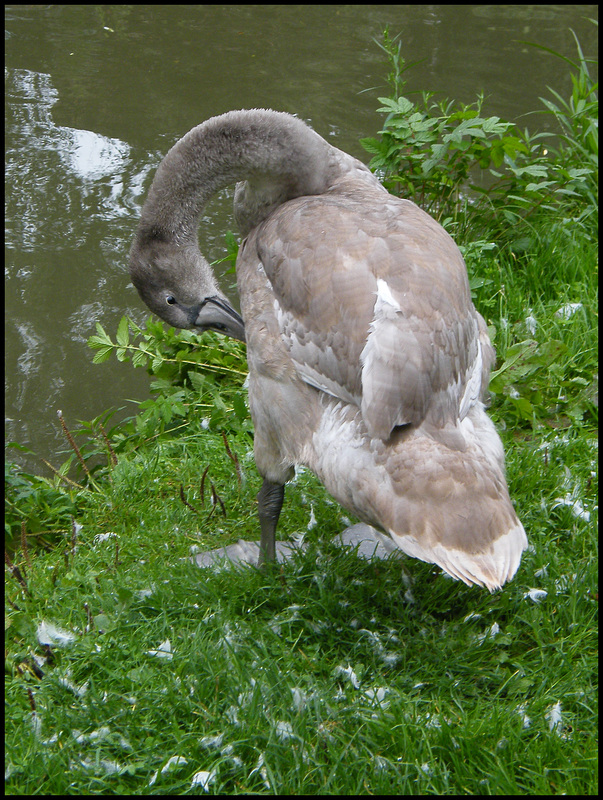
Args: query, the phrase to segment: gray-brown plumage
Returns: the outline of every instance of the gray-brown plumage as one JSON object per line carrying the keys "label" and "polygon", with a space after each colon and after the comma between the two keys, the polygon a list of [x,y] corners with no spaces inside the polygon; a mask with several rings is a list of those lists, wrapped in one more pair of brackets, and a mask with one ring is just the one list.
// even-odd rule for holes
{"label": "gray-brown plumage", "polygon": [[[454,242],[439,224],[409,201],[392,197],[362,163],[333,147],[302,122],[284,113],[257,110],[229,112],[195,127],[170,150],[158,170],[143,210],[130,261],[132,280],[149,307],[173,325],[215,329],[247,341],[250,407],[255,427],[255,458],[264,482],[258,498],[263,560],[273,559],[275,533],[285,485],[297,463],[309,467],[343,506],[365,521],[387,531],[405,553],[436,564],[463,581],[496,589],[514,575],[528,541],[508,496],[501,441],[482,404],[494,355],[484,321],[472,305],[464,262]],[[198,219],[208,199],[218,190],[235,182],[235,219],[245,237],[237,261],[237,281],[244,324],[220,292],[210,268],[197,247]]]}

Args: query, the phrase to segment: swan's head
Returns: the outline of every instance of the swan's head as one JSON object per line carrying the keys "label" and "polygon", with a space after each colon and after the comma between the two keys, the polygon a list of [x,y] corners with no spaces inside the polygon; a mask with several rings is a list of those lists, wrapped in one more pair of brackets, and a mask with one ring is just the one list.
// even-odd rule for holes
{"label": "swan's head", "polygon": [[219,289],[210,266],[194,244],[182,245],[139,235],[135,240],[130,253],[130,276],[141,298],[154,313],[174,327],[196,329],[200,331],[213,330],[245,342],[244,321]]}

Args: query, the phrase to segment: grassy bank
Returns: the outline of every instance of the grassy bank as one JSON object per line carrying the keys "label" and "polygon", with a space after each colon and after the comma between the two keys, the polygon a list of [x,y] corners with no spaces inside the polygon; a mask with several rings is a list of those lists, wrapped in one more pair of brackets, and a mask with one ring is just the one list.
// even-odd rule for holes
{"label": "grassy bank", "polygon": [[110,414],[71,431],[48,479],[7,468],[7,525],[9,552],[6,587],[6,792],[13,794],[358,793],[407,794],[595,794],[597,790],[597,442],[596,438],[597,264],[595,89],[581,53],[573,66],[572,98],[549,97],[561,136],[553,141],[481,115],[481,108],[404,98],[404,64],[396,44],[386,39],[393,92],[382,103],[384,122],[380,138],[364,142],[386,186],[427,206],[456,238],[466,258],[476,305],[487,320],[498,356],[491,384],[493,416],[504,440],[510,491],[531,543],[515,580],[496,596],[452,581],[431,565],[400,558],[368,563],[329,542],[349,521],[312,475],[302,471],[288,488],[278,536],[304,535],[310,547],[285,565],[265,571],[201,569],[191,563],[191,554],[242,539],[258,539],[255,499],[260,483],[252,460],[253,431],[245,400],[245,352],[241,343],[169,330],[151,321],[143,331],[124,320],[114,338],[100,328],[91,343],[99,368],[109,371],[113,355],[152,372],[152,395],[128,422],[112,427]]}

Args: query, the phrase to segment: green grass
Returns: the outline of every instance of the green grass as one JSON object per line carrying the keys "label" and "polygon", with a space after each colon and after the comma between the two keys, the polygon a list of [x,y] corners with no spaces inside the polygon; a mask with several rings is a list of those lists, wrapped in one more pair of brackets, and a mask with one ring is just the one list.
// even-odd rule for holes
{"label": "green grass", "polygon": [[[592,213],[578,208],[579,226],[561,205],[501,232],[501,223],[472,239],[470,226],[450,227],[463,246],[476,303],[488,323],[499,356],[492,380],[492,415],[505,443],[509,489],[530,542],[515,579],[496,595],[454,582],[431,565],[402,557],[369,563],[330,544],[349,520],[309,472],[301,472],[287,489],[278,537],[303,534],[309,547],[281,568],[200,569],[190,559],[195,552],[259,536],[255,499],[260,483],[252,458],[252,428],[244,402],[244,347],[232,341],[175,333],[151,322],[144,332],[122,321],[114,343],[101,328],[92,343],[99,363],[113,355],[146,367],[156,378],[152,395],[129,422],[111,428],[109,414],[74,431],[89,477],[70,446],[51,480],[8,468],[6,528],[10,562],[6,590],[6,792],[12,794],[196,794],[210,793],[345,794],[598,794],[597,736],[597,245]],[[70,633],[70,643],[46,647],[37,632],[42,621]]]}
{"label": "green grass", "polygon": [[[190,552],[257,535],[253,497],[259,486],[245,432],[231,438],[230,447],[241,463],[244,484],[240,488],[220,435],[209,431],[163,440],[144,452],[121,457],[102,495],[91,495],[73,553],[70,540],[49,552],[30,553],[26,595],[14,578],[9,580],[6,734],[9,793],[176,794],[201,791],[190,787],[195,773],[214,773],[210,791],[218,793],[596,793],[597,768],[596,651],[596,445],[590,429],[586,427],[540,430],[538,436],[505,431],[510,488],[531,543],[516,579],[495,596],[451,581],[433,567],[410,559],[367,563],[330,545],[329,538],[343,528],[342,513],[311,475],[304,472],[288,489],[281,533],[304,532],[311,546],[291,562],[263,574],[253,568],[217,571],[191,565]],[[73,633],[74,642],[49,652],[36,641],[36,628],[43,619]],[[199,477],[211,460],[209,475],[228,515],[200,500]],[[32,673],[32,655],[46,658],[41,679]],[[148,654],[168,639],[172,659]],[[562,721],[552,731],[547,716],[560,703]],[[40,730],[36,732],[27,690],[32,691]],[[173,757],[185,758],[172,771],[160,772]],[[538,602],[525,595],[533,588],[546,592]],[[181,483],[187,500],[202,513],[195,513],[180,500]],[[313,512],[320,524],[306,531]]]}
{"label": "green grass", "polygon": [[[566,480],[566,465],[585,464],[571,479],[578,485],[589,477],[595,453],[585,438],[552,431],[545,439],[510,459],[510,479],[532,542],[516,580],[496,596],[452,582],[429,565],[395,559],[370,564],[332,547],[318,526],[308,533],[310,548],[290,563],[263,574],[252,568],[229,571],[202,570],[189,564],[190,545],[198,526],[190,511],[175,499],[159,498],[136,525],[124,504],[141,509],[155,477],[135,460],[115,471],[104,517],[84,519],[78,546],[66,565],[62,552],[37,555],[27,577],[32,597],[15,597],[15,584],[8,589],[20,609],[9,612],[10,669],[7,691],[8,792],[22,793],[183,793],[190,790],[194,773],[215,772],[214,792],[327,793],[588,793],[596,791],[595,546],[594,526],[553,502]],[[39,680],[24,665],[33,653],[43,654],[34,630],[42,618],[76,634],[70,647],[54,648]],[[323,509],[321,490],[308,475],[290,493],[285,523],[303,530],[309,518],[309,496]],[[252,506],[248,490],[240,498],[232,487],[223,498],[238,516],[237,502]],[[32,689],[41,728],[36,735],[26,688]],[[241,535],[252,534],[251,506],[243,522],[232,523]],[[551,731],[546,715],[560,702],[561,724]],[[168,639],[171,644],[171,660],[148,654]],[[161,769],[175,755],[188,760],[164,775]],[[524,595],[534,586],[548,593],[539,603]],[[338,531],[336,508],[327,506],[328,527]],[[117,535],[95,544],[94,535],[111,531]]]}

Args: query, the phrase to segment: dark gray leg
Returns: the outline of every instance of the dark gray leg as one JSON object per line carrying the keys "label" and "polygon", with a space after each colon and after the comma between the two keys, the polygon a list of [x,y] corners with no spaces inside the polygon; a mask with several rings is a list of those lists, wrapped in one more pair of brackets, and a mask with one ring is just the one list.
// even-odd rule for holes
{"label": "dark gray leg", "polygon": [[284,485],[272,482],[265,478],[257,496],[258,504],[258,510],[261,532],[259,565],[276,560],[275,541],[276,529],[284,498]]}

